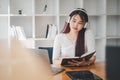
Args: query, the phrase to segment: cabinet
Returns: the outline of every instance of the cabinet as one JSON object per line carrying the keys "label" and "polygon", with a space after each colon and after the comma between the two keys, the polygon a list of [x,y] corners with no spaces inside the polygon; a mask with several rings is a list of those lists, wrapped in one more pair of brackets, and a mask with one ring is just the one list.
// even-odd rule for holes
{"label": "cabinet", "polygon": [[[52,47],[53,45],[54,40],[49,39],[45,38],[46,34],[47,24],[55,24],[57,27],[58,33],[60,32],[64,25],[64,23],[67,19],[69,12],[73,10],[75,8],[84,8],[86,9],[89,16],[89,22],[88,27],[91,28],[95,36],[97,59],[97,61],[104,61],[105,59],[105,49],[106,45],[120,45],[120,33],[119,35],[120,27],[120,0],[24,0],[0,0],[0,31],[4,32],[5,33],[1,34],[0,35],[5,35],[5,37],[8,37],[8,30],[9,26],[15,25],[13,26],[22,26],[24,29],[28,42],[33,43],[29,46],[32,46],[32,48],[45,47]],[[3,29],[4,26],[4,31]]]}

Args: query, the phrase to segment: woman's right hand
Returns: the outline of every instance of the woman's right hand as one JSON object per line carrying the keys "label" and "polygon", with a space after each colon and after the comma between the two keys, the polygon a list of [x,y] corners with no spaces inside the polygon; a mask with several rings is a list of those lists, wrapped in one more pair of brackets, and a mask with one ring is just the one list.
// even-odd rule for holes
{"label": "woman's right hand", "polygon": [[88,64],[85,60],[84,57],[82,61],[72,60],[73,61],[68,61],[68,64],[75,66],[86,66]]}

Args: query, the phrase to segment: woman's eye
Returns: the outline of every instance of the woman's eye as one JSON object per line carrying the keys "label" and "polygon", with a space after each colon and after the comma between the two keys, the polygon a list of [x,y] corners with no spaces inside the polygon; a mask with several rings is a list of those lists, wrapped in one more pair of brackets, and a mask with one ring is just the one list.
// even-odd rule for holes
{"label": "woman's eye", "polygon": [[78,24],[84,24],[82,22]]}
{"label": "woman's eye", "polygon": [[73,20],[73,22],[77,22],[75,21]]}

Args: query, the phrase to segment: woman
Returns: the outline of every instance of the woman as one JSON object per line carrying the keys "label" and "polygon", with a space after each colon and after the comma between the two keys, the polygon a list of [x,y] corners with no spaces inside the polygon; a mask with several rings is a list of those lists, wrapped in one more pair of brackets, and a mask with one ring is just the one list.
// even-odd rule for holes
{"label": "woman", "polygon": [[[88,16],[85,10],[80,8],[76,8],[78,9],[73,10],[69,15],[70,18],[68,22],[65,26],[62,32],[63,33],[58,34],[55,39],[54,43],[53,54],[53,61],[56,60],[61,59],[65,57],[74,57],[78,56],[79,57],[83,54],[87,52],[91,52],[95,51],[95,46],[94,37],[90,30],[86,28],[86,26],[88,22]],[[86,66],[94,63],[96,58],[96,55],[93,55],[87,62],[84,58],[81,62],[73,60],[72,62],[69,62],[69,64],[79,66]]]}

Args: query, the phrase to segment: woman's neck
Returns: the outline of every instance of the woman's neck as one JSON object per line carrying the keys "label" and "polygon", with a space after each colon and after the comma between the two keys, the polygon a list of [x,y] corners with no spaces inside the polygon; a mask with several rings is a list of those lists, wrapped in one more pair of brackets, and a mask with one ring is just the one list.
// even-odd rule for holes
{"label": "woman's neck", "polygon": [[75,44],[75,43],[77,39],[78,33],[70,31],[68,34],[68,36],[72,43]]}
{"label": "woman's neck", "polygon": [[69,34],[72,38],[77,38],[78,34],[78,32],[76,32],[70,31]]}

